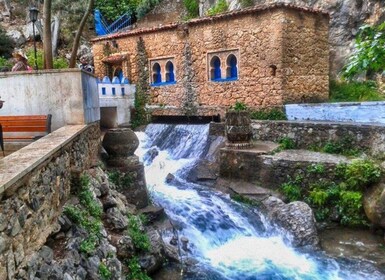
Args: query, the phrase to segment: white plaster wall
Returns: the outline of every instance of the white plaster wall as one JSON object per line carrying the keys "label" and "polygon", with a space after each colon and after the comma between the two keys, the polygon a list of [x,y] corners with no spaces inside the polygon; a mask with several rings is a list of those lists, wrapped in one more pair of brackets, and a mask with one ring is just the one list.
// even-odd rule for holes
{"label": "white plaster wall", "polygon": [[[107,84],[99,83],[99,92],[100,108],[116,108],[117,113],[117,117],[115,127],[124,123],[128,123],[131,121],[131,117],[130,110],[134,107],[135,93],[136,88],[135,85],[130,84]],[[102,87],[106,87],[106,95],[102,95]],[[116,95],[112,95],[112,87],[116,87]],[[121,89],[123,86],[125,89],[125,94],[123,97],[121,94]]]}
{"label": "white plaster wall", "polygon": [[0,99],[5,101],[3,108],[0,111],[0,115],[17,115],[52,114],[52,131],[66,125],[77,125],[86,124],[100,119],[99,101],[97,91],[97,78],[90,74],[77,69],[66,69],[64,70],[53,70],[13,72],[0,73]]}
{"label": "white plaster wall", "polygon": [[285,105],[285,109],[288,120],[302,120],[325,121],[357,122],[366,123],[385,123],[385,102],[344,102],[342,103],[333,103],[311,104],[291,104]]}

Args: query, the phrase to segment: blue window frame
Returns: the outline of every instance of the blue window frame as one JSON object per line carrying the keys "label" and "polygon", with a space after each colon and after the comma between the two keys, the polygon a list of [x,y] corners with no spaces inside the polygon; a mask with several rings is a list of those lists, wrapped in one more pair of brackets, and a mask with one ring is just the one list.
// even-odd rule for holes
{"label": "blue window frame", "polygon": [[172,62],[170,61],[169,60],[166,64],[166,82],[169,83],[175,82],[174,66]]}
{"label": "blue window frame", "polygon": [[221,78],[221,62],[219,58],[220,57],[215,56],[211,58],[210,65],[211,69],[210,73],[211,75],[210,79],[214,81],[216,80],[220,80]]}
{"label": "blue window frame", "polygon": [[231,54],[227,57],[226,65],[227,63],[227,72],[226,79],[229,80],[234,80],[238,79],[238,74],[237,59],[235,55]]}
{"label": "blue window frame", "polygon": [[160,64],[158,63],[154,63],[153,67],[152,68],[152,72],[153,84],[158,84],[162,83],[161,70]]}

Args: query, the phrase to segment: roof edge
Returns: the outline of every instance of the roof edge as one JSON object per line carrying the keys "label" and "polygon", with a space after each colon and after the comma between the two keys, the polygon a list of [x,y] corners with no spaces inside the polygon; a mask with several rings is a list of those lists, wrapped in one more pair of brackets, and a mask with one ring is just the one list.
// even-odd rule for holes
{"label": "roof edge", "polygon": [[102,36],[91,39],[91,42],[96,42],[115,39],[149,33],[159,31],[175,29],[183,25],[193,26],[198,24],[220,20],[229,18],[235,16],[251,14],[257,12],[261,12],[274,9],[285,8],[291,9],[304,12],[312,13],[321,14],[325,16],[330,16],[329,12],[319,9],[314,9],[306,7],[302,7],[291,4],[283,3],[276,3],[269,5],[259,5],[244,9],[232,11],[220,14],[213,16],[207,16],[193,19],[189,21],[185,22],[176,22],[161,26],[158,26],[150,28],[146,28],[134,30]]}

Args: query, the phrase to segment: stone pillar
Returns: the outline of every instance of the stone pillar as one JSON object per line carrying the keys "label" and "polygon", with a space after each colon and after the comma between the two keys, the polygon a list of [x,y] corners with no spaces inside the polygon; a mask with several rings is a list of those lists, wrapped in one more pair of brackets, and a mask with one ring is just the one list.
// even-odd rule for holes
{"label": "stone pillar", "polygon": [[251,122],[249,112],[245,111],[230,111],[226,113],[226,120],[225,124],[226,136],[227,140],[226,145],[227,147],[239,149],[252,147],[252,143],[251,141],[252,135]]}
{"label": "stone pillar", "polygon": [[137,156],[133,154],[139,145],[139,141],[135,133],[130,128],[117,128],[115,129],[111,129],[105,133],[102,145],[108,153],[108,157],[106,161],[109,170],[113,172],[119,172],[122,183],[116,185],[117,190],[127,197],[128,202],[135,205],[139,209],[146,207],[148,204],[149,199],[146,186],[144,167]]}

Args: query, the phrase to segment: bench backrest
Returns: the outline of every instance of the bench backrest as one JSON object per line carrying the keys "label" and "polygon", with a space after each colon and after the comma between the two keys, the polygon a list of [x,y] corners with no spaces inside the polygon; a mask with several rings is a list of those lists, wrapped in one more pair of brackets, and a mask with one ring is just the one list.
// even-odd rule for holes
{"label": "bench backrest", "polygon": [[51,117],[52,119],[51,113],[47,115],[36,115],[14,116],[0,116],[0,123],[2,126],[3,132],[42,132],[51,133]]}

